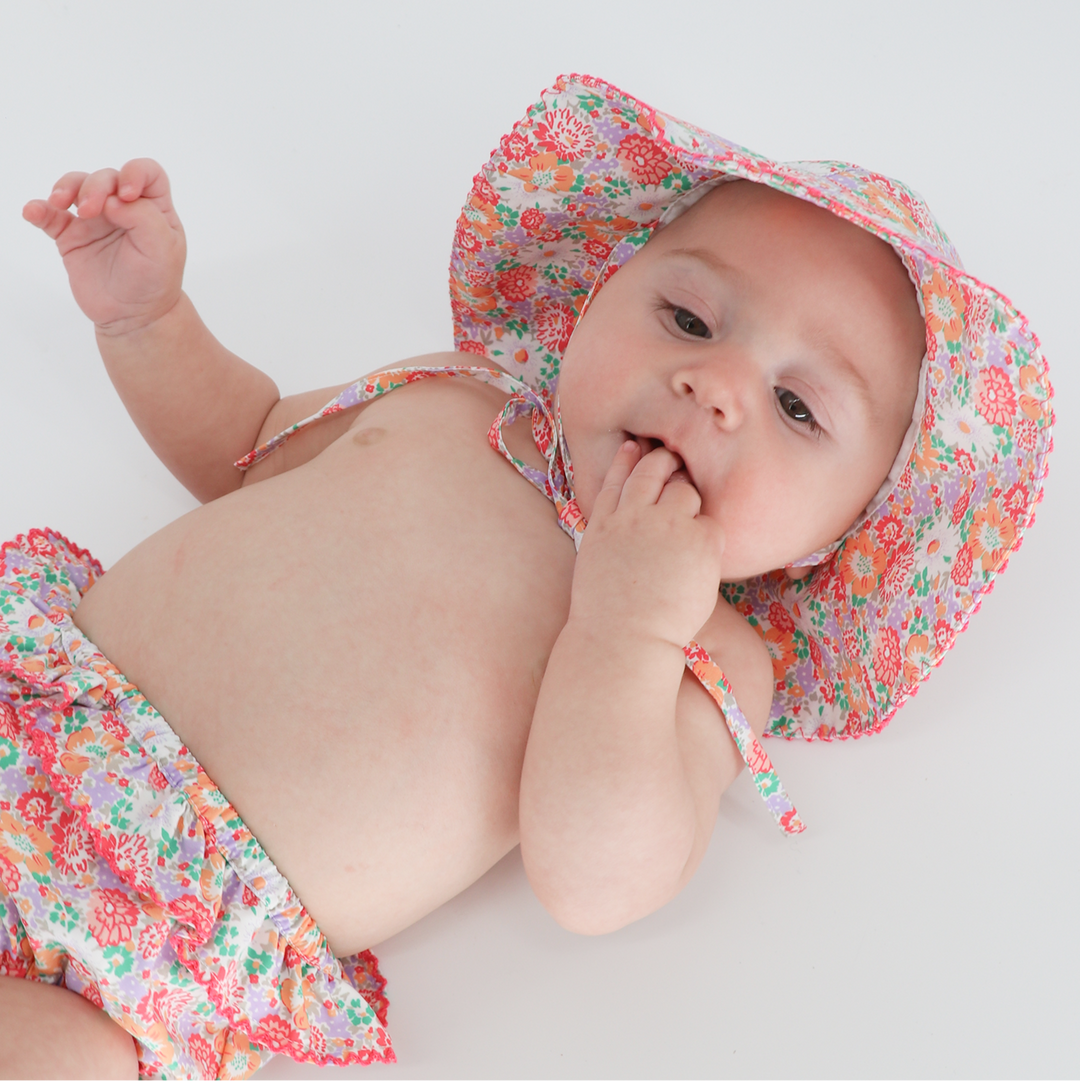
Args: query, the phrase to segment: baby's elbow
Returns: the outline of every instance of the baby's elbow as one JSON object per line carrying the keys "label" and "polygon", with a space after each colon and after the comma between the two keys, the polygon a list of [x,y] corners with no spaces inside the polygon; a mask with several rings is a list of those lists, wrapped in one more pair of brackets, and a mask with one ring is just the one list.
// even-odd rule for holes
{"label": "baby's elbow", "polygon": [[549,914],[563,929],[579,935],[598,936],[614,932],[649,915],[667,903],[678,891],[678,886],[660,892],[650,891],[649,895],[627,896],[625,891],[606,891],[594,888],[557,887],[552,884],[535,881],[530,874],[530,883],[537,898]]}

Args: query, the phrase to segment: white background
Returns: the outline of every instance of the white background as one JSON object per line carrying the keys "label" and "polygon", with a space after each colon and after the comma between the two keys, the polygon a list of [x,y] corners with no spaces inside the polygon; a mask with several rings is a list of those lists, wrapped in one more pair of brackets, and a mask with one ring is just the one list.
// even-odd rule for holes
{"label": "white background", "polygon": [[846,745],[768,745],[810,831],[794,842],[779,835],[744,774],[724,801],[711,849],[693,883],[665,910],[607,938],[580,938],[558,929],[531,895],[515,852],[464,894],[377,950],[387,977],[398,1066],[320,1071],[277,1058],[263,1077],[798,1076],[1075,1076],[1080,1068],[1077,1028],[1077,635],[1077,176],[1077,7],[1023,3],[455,3],[2,3],[0,8],[0,537],[48,523],[109,563],[194,503],[144,446],[110,386],[51,243],[19,218],[23,201],[46,195],[60,174],[153,155],[167,167],[190,244],[186,288],[221,341],[274,376],[284,394],[347,380],[387,362],[451,346],[445,269],[456,216],[475,172],[500,137],[559,72],[596,73],[648,102],[774,157],[850,159],[905,180],[928,198],[973,272],[1005,291],[1029,316],[1049,357],[1059,419],[1046,500],[1023,549],[943,666],[883,735]]}

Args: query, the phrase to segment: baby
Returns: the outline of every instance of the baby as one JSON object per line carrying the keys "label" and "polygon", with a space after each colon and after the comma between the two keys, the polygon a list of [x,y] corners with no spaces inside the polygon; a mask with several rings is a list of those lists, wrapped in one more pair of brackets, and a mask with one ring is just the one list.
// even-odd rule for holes
{"label": "baby", "polygon": [[545,94],[477,176],[456,234],[450,280],[458,350],[387,365],[356,383],[281,398],[272,380],[216,342],[181,289],[186,245],[163,168],[149,160],[64,177],[23,216],[55,240],[117,392],[154,452],[203,505],[142,542],[108,571],[54,530],[34,531],[3,546],[0,584],[0,973],[0,1011],[10,1023],[0,1045],[4,1075],[247,1077],[275,1052],[324,1064],[391,1060],[381,974],[369,948],[444,904],[518,844],[533,891],[561,926],[587,935],[613,931],[663,906],[687,884],[705,854],[722,794],[745,763],[785,831],[803,828],[756,738],[764,733],[833,739],[879,729],[949,647],[1018,542],[1040,492],[1052,418],[1044,363],[1020,313],[969,276],[918,198],[888,179],[840,164],[777,165],[662,114],[594,78],[567,77]]}

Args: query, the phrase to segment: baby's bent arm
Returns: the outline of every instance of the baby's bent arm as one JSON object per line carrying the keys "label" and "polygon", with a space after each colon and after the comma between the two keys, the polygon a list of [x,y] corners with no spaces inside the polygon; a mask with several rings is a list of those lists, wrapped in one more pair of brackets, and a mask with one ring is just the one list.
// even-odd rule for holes
{"label": "baby's bent arm", "polygon": [[[715,704],[686,668],[681,648],[571,618],[554,647],[543,679],[525,757],[520,796],[521,851],[530,882],[542,903],[563,927],[582,933],[606,933],[642,917],[670,901],[691,879],[707,849],[722,794],[743,766],[740,755]],[[772,691],[772,663],[760,639],[740,615],[721,600],[699,637],[726,673],[755,732],[760,735],[768,716]]]}
{"label": "baby's bent arm", "polygon": [[185,487],[203,503],[239,488],[244,476],[231,464],[252,449],[270,411],[279,400],[279,391],[271,378],[226,349],[206,328],[188,297],[182,293],[172,309],[145,327],[114,335],[97,327],[97,343],[108,373],[129,414],[153,451]]}

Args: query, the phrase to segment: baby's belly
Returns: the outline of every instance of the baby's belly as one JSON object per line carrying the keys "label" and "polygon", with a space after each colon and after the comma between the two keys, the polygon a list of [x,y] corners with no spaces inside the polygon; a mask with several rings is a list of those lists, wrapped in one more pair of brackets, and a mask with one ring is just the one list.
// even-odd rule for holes
{"label": "baby's belly", "polygon": [[81,628],[165,716],[259,838],[340,955],[374,944],[418,919],[470,884],[517,842],[518,785],[532,711],[549,652],[566,618],[574,547],[559,531],[550,505],[486,446],[483,424],[475,441],[394,423],[396,411],[371,409],[362,419],[383,424],[381,437],[363,443],[350,431],[311,463],[207,504],[155,534],[121,560],[86,596],[76,615]]}

